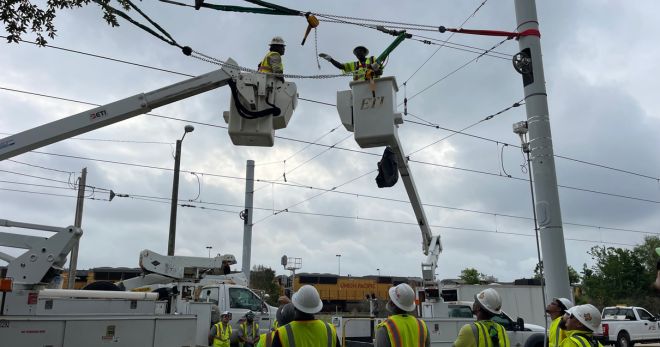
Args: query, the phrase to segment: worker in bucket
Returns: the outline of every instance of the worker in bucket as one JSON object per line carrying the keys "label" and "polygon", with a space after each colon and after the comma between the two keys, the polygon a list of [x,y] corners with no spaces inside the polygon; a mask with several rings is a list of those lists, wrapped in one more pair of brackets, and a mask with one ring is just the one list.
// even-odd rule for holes
{"label": "worker in bucket", "polygon": [[310,285],[304,285],[292,295],[292,302],[295,311],[294,320],[287,324],[278,328],[273,339],[272,347],[336,347],[341,345],[334,326],[314,317],[324,307],[316,288]]}
{"label": "worker in bucket", "polygon": [[372,56],[367,57],[369,50],[364,46],[356,46],[353,51],[354,54],[358,60],[356,61],[345,63],[341,63],[335,60],[330,55],[323,53],[318,55],[332,64],[332,65],[346,73],[353,73],[353,81],[363,81],[367,79],[367,74],[370,69],[373,73],[373,78],[379,78],[382,74],[382,66],[376,62],[376,59]]}
{"label": "worker in bucket", "polygon": [[406,346],[415,347],[430,347],[430,334],[425,322],[415,317],[412,313],[416,308],[414,290],[407,284],[403,283],[396,286],[389,288],[388,293],[389,298],[386,308],[391,314],[388,318],[377,326],[374,347]]}
{"label": "worker in bucket", "polygon": [[[270,47],[269,51],[258,65],[258,71],[264,73],[283,74],[284,68],[282,57],[285,53],[285,43],[282,37],[276,36],[270,41]],[[279,79],[283,81],[284,80],[282,76],[278,76]]]}
{"label": "worker in bucket", "polygon": [[499,294],[495,289],[488,288],[475,295],[475,300],[472,307],[473,314],[476,316],[476,322],[464,325],[460,330],[457,339],[453,342],[453,347],[510,347],[510,342],[504,326],[492,321],[493,317],[501,313],[502,300]]}
{"label": "worker in bucket", "polygon": [[565,331],[560,328],[561,321],[567,310],[573,307],[573,303],[567,298],[555,298],[546,306],[546,312],[551,318],[551,323],[548,332],[549,347],[559,347],[559,346],[566,335]]}
{"label": "worker in bucket", "polygon": [[232,328],[229,323],[230,319],[230,314],[227,310],[221,313],[221,320],[216,324],[212,326],[210,332],[208,340],[210,345],[214,347],[230,347],[230,340],[232,333]]}
{"label": "worker in bucket", "polygon": [[[295,315],[295,309],[292,303],[288,303],[279,307],[276,313],[276,321],[274,322],[279,322],[279,326],[283,326],[290,323],[294,319]],[[275,330],[260,335],[257,347],[272,347],[273,343],[273,339],[275,335]]]}
{"label": "worker in bucket", "polygon": [[243,347],[254,347],[258,342],[260,338],[259,331],[259,325],[254,320],[255,315],[252,311],[248,311],[245,315],[245,321],[241,323],[239,327],[238,336],[240,342]]}
{"label": "worker in bucket", "polygon": [[585,304],[572,307],[567,312],[567,319],[562,322],[562,327],[566,333],[566,338],[561,342],[560,347],[603,347],[600,343],[596,341],[593,335],[594,332],[601,332],[601,312],[594,306],[590,304]]}

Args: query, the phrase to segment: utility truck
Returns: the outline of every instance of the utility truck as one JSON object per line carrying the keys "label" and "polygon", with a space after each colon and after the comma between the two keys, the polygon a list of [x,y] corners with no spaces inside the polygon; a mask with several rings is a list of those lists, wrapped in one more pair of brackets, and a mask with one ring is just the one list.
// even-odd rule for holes
{"label": "utility truck", "polygon": [[636,343],[656,343],[660,342],[660,319],[641,307],[616,306],[604,308],[602,312],[602,332],[598,332],[594,334],[603,344],[613,344],[619,347],[631,347]]}
{"label": "utility truck", "polygon": [[[0,341],[5,345],[14,347],[31,346],[154,346],[163,347],[206,346],[213,309],[233,312],[234,325],[247,310],[255,311],[262,329],[268,329],[275,313],[274,308],[264,304],[262,300],[235,277],[213,278],[212,273],[222,261],[232,260],[233,256],[210,259],[187,257],[166,257],[147,250],[141,254],[140,262],[147,275],[120,284],[124,289],[145,290],[158,289],[159,293],[124,291],[68,290],[51,289],[66,262],[66,257],[82,235],[82,229],[72,226],[65,228],[17,222],[0,219],[0,226],[39,230],[55,234],[47,238],[18,233],[0,232],[0,246],[27,250],[18,257],[0,252],[0,260],[8,262],[7,277],[0,279]],[[0,139],[0,161],[47,145],[146,113],[157,108],[228,84],[232,91],[229,110],[223,113],[232,143],[251,146],[273,146],[275,130],[286,127],[297,105],[297,89],[294,83],[282,81],[277,75],[257,73],[241,73],[236,62],[229,58],[221,69],[146,93],[142,93]]]}

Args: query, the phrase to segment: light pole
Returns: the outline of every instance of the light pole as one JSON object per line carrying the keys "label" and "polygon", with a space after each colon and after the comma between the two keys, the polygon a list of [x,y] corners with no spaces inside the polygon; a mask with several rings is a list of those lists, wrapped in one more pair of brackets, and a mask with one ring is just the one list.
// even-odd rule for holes
{"label": "light pole", "polygon": [[380,275],[380,270],[381,269],[377,268],[378,275],[380,278],[381,273]]}
{"label": "light pole", "polygon": [[181,146],[186,134],[195,130],[192,125],[186,125],[184,128],[184,133],[181,139],[176,141],[175,162],[173,184],[171,206],[170,223],[168,245],[168,256],[174,256],[176,230],[176,220],[178,201],[178,194],[179,176],[181,153]]}
{"label": "light pole", "polygon": [[206,247],[208,250],[208,255],[209,253],[208,257],[210,258],[211,256],[211,252],[212,246],[206,246]]}
{"label": "light pole", "polygon": [[340,268],[341,264],[341,254],[337,254],[336,256],[338,259],[338,276],[341,276]]}

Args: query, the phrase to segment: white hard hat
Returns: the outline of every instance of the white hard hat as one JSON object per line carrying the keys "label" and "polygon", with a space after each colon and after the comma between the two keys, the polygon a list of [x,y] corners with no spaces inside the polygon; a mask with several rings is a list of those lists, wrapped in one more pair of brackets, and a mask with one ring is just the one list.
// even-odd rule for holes
{"label": "white hard hat", "polygon": [[229,311],[225,311],[221,313],[221,316],[230,316],[231,314]]}
{"label": "white hard hat", "polygon": [[406,283],[402,283],[389,289],[388,293],[391,301],[399,308],[407,312],[415,311],[415,294],[413,289]]}
{"label": "white hard hat", "polygon": [[566,312],[573,316],[586,327],[593,332],[600,332],[601,324],[601,314],[599,310],[594,306],[590,304],[585,304],[572,307]]}
{"label": "white hard hat", "polygon": [[321,300],[318,292],[314,286],[308,285],[304,285],[297,291],[293,294],[292,298],[292,302],[295,308],[302,312],[310,314],[314,314],[320,312],[323,306],[323,304]]}
{"label": "white hard hat", "polygon": [[499,294],[496,290],[491,288],[488,288],[475,295],[475,299],[479,304],[482,307],[491,313],[497,315],[501,313],[502,300]]}
{"label": "white hard hat", "polygon": [[563,310],[566,311],[573,307],[574,306],[572,302],[569,299],[565,298],[553,298],[553,301],[559,302],[563,306]]}
{"label": "white hard hat", "polygon": [[285,46],[285,43],[282,37],[278,36],[275,36],[271,41],[270,45],[280,45]]}

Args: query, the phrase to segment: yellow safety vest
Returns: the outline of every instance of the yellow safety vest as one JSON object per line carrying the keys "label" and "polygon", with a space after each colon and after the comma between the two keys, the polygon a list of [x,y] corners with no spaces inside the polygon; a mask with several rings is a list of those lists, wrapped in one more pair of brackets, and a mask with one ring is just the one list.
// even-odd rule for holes
{"label": "yellow safety vest", "polygon": [[222,328],[223,324],[220,323],[215,324],[216,330],[216,334],[213,340],[213,347],[230,347],[230,339],[232,332],[232,328],[229,323],[223,330]]}
{"label": "yellow safety vest", "polygon": [[[367,70],[370,69],[370,65],[376,62],[376,60],[372,55],[371,57],[367,57],[364,63],[357,61],[346,63],[344,65],[343,71],[347,73],[353,72],[353,81],[361,81],[365,80],[366,76]],[[376,76],[377,77],[381,76],[380,75]]]}
{"label": "yellow safety vest", "polygon": [[[477,347],[510,347],[510,342],[508,336],[504,327],[497,323],[489,320],[485,320],[481,321],[477,321],[471,324],[472,331],[474,335]],[[497,341],[497,346],[493,343]]]}
{"label": "yellow safety vest", "polygon": [[560,347],[604,347],[598,342],[593,339],[593,333],[586,331],[573,330],[569,331],[566,331],[566,337],[561,343]]}
{"label": "yellow safety vest", "polygon": [[[250,336],[254,337],[257,336],[257,335],[259,331],[259,324],[253,321],[252,326],[252,335]],[[247,331],[247,321],[245,321],[240,324],[240,329],[242,330],[244,338],[248,336]]]}
{"label": "yellow safety vest", "polygon": [[336,347],[337,334],[334,326],[330,324],[317,319],[318,320],[300,321],[294,321],[277,329],[277,333],[280,343],[283,347]]}
{"label": "yellow safety vest", "polygon": [[425,347],[428,330],[425,322],[411,315],[404,314],[390,316],[376,327],[384,327],[386,330],[392,347]]}
{"label": "yellow safety vest", "polygon": [[256,346],[259,347],[271,347],[272,345],[273,338],[275,334],[275,332],[274,331],[270,331],[268,332],[260,335],[260,338]]}
{"label": "yellow safety vest", "polygon": [[559,325],[561,321],[562,317],[560,316],[552,321],[548,331],[549,347],[559,347],[561,343],[566,336],[565,330],[560,329]]}
{"label": "yellow safety vest", "polygon": [[[258,67],[258,71],[261,72],[268,73],[272,73],[274,69],[275,70],[277,71],[278,70],[283,72],[284,68],[284,64],[280,62],[279,66],[271,66],[270,62],[270,58],[275,55],[280,56],[279,52],[269,51],[259,64]],[[280,60],[281,62],[281,57]]]}

